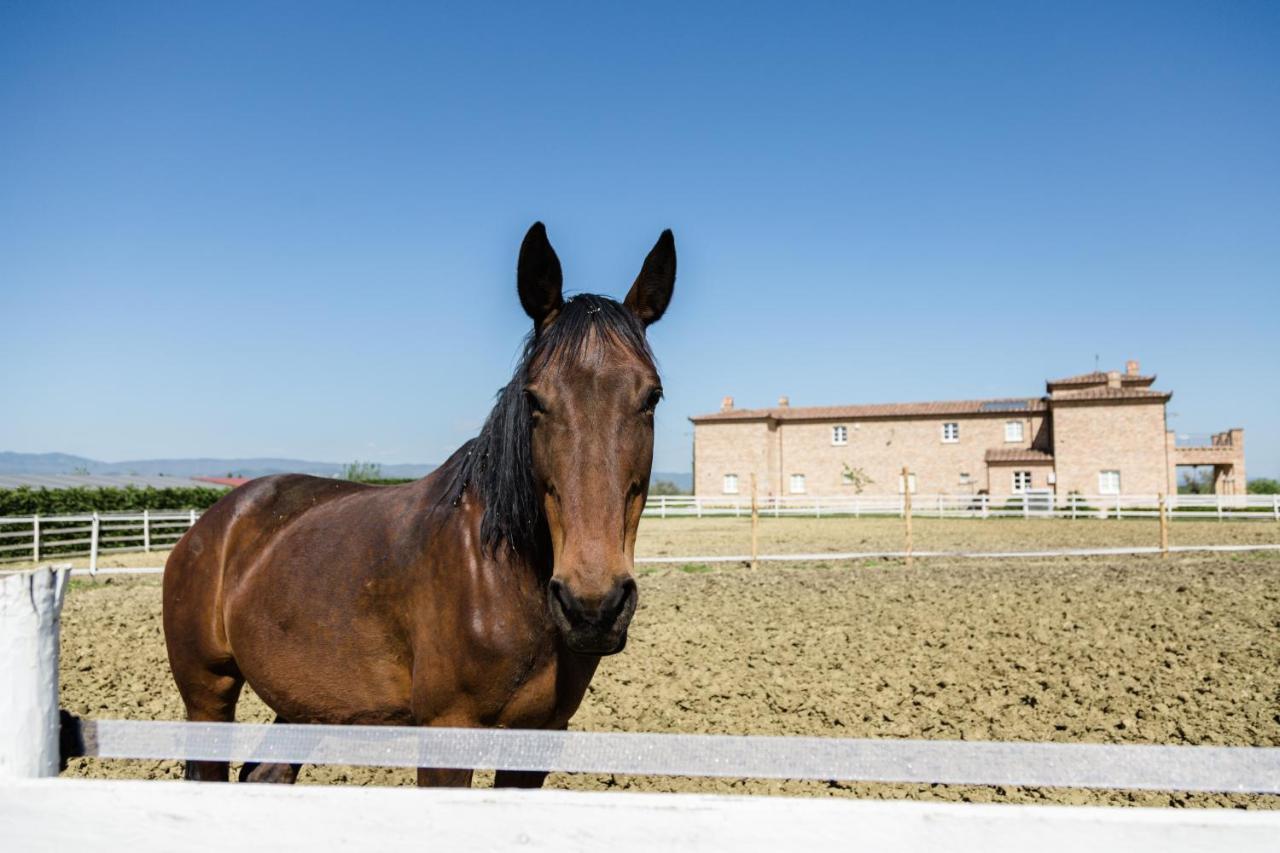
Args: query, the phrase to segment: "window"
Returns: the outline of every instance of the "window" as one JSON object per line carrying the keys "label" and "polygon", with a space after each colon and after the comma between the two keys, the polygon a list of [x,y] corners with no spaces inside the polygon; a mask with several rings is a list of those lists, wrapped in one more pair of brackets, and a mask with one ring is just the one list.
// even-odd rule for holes
{"label": "window", "polygon": [[959,476],[959,480],[962,485],[967,485],[971,483],[970,473],[966,472],[960,472]]}
{"label": "window", "polygon": [[959,426],[958,422],[945,422],[942,426],[942,441],[946,443],[951,443],[958,442],[959,438]]}
{"label": "window", "polygon": [[1022,493],[1031,489],[1032,483],[1032,471],[1012,471],[1012,491],[1015,493]]}
{"label": "window", "polygon": [[804,474],[792,474],[790,477],[790,493],[795,494],[804,494],[806,491],[806,482]]}
{"label": "window", "polygon": [[837,425],[832,427],[832,444],[838,446],[846,445],[848,442],[848,428],[844,425]]}
{"label": "window", "polygon": [[734,474],[725,474],[723,478],[723,494],[737,494],[739,490],[738,475]]}
{"label": "window", "polygon": [[1004,440],[1007,442],[1022,442],[1024,439],[1024,425],[1022,421],[1006,421],[1004,428]]}
{"label": "window", "polygon": [[[917,483],[915,474],[909,474],[909,487],[912,494],[916,494],[916,489]],[[900,494],[904,492],[904,484],[902,476],[898,475],[898,490]]]}
{"label": "window", "polygon": [[1108,495],[1118,495],[1121,491],[1120,471],[1116,470],[1104,470],[1099,472],[1099,494]]}

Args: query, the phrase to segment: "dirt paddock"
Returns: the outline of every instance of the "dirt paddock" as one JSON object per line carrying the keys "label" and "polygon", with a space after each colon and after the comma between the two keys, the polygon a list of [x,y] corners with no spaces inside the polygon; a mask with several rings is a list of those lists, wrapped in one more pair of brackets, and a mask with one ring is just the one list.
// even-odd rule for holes
{"label": "dirt paddock", "polygon": [[[1280,746],[1280,553],[1154,557],[919,561],[910,571],[899,561],[778,563],[758,569],[690,563],[641,571],[641,603],[626,652],[605,661],[572,727],[593,730],[1081,742]],[[181,719],[182,708],[168,672],[160,624],[159,580],[153,576],[74,581],[63,615],[63,705],[76,713],[98,718]],[[857,796],[977,801],[1280,807],[1280,797],[1237,795],[553,774],[551,787]],[[1146,545],[1152,525],[1141,522],[931,522],[918,525],[918,548],[1120,545],[1124,536]],[[782,520],[762,525],[762,551],[871,550],[899,535],[893,520]],[[644,522],[640,552],[686,554],[742,553],[745,521],[691,519]],[[178,762],[77,760],[67,775],[157,778],[179,777]],[[303,783],[412,784],[411,770],[308,766]],[[1272,524],[1191,523],[1174,529],[1174,540],[1213,533],[1213,541],[1278,541]],[[266,722],[272,714],[246,689],[239,719]],[[157,554],[111,559],[154,566]]]}

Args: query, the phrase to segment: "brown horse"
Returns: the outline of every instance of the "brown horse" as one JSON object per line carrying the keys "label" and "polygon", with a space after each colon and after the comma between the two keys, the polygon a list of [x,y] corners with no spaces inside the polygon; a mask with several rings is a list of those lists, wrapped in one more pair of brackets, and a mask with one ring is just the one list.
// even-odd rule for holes
{"label": "brown horse", "polygon": [[[270,476],[241,486],[212,507],[175,547],[164,572],[164,627],[171,668],[191,721],[231,721],[245,681],[278,715],[278,722],[564,729],[577,709],[602,655],[621,652],[638,598],[632,568],[635,538],[651,471],[654,411],[662,392],[644,329],[663,315],[673,291],[677,259],[671,231],[661,234],[623,304],[592,294],[563,299],[560,263],[540,222],[534,224],[520,248],[517,276],[520,302],[534,323],[520,362],[479,433],[430,476],[403,486],[375,486],[297,475]],[[241,780],[293,782],[299,765],[245,765]],[[419,785],[470,785],[472,770],[419,769]],[[226,762],[188,762],[187,778],[226,781]],[[497,786],[540,786],[546,773],[498,772]]]}

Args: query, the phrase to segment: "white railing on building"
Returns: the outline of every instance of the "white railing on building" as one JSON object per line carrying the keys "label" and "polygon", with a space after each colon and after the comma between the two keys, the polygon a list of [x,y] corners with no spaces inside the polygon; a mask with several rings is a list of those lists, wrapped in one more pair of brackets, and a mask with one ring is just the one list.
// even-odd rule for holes
{"label": "white railing on building", "polygon": [[[0,517],[0,562],[39,561],[63,557],[90,556],[92,570],[98,554],[169,550],[200,516],[196,510]],[[1044,490],[1007,496],[938,494],[913,494],[911,511],[916,518],[1029,518],[1096,519],[1158,518],[1160,495],[1058,495]],[[905,509],[902,495],[761,497],[757,500],[762,518],[801,517],[850,517],[903,516]],[[1280,495],[1168,495],[1169,520],[1280,521]],[[645,518],[716,517],[750,518],[751,497],[649,496],[643,514]]]}

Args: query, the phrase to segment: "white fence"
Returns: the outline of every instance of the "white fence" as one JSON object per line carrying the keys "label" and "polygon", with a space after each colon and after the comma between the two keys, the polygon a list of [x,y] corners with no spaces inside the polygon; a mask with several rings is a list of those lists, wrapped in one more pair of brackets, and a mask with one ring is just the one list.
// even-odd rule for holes
{"label": "white fence", "polygon": [[94,513],[70,515],[0,517],[0,562],[20,560],[38,562],[42,559],[88,555],[95,564],[97,555],[103,552],[146,552],[170,549],[200,516],[196,510],[177,511],[146,511],[130,513]]}
{"label": "white fence", "polygon": [[[917,517],[948,518],[1015,518],[1114,519],[1158,517],[1160,495],[1058,495],[1047,490],[1006,496],[931,494],[912,494],[912,514]],[[903,516],[906,503],[902,495],[851,495],[834,497],[803,496],[761,497],[757,503],[761,517]],[[1172,495],[1167,496],[1169,518],[1187,520],[1247,520],[1280,521],[1280,495]],[[642,514],[647,517],[750,517],[750,497],[650,496]]]}
{"label": "white fence", "polygon": [[[200,516],[196,510],[42,516],[0,517],[0,562],[30,561],[88,555],[94,570],[98,553],[168,550]],[[980,519],[1003,518],[1115,519],[1158,518],[1160,495],[1056,495],[1048,491],[1009,496],[912,494],[912,513],[915,517]],[[757,504],[761,517],[901,517],[906,510],[903,496],[852,495],[839,497],[796,496],[761,498]],[[1267,521],[1280,522],[1280,495],[1169,495],[1167,510],[1169,520]],[[648,518],[711,517],[751,517],[750,499],[738,497],[650,496],[642,514]]]}
{"label": "white fence", "polygon": [[[58,619],[67,573],[46,570],[0,577],[0,679],[6,720],[23,723],[10,733],[0,726],[0,819],[6,843],[26,851],[125,847],[137,851],[239,846],[313,850],[358,846],[375,849],[552,850],[712,849],[717,850],[841,849],[998,851],[1108,849],[1178,851],[1272,851],[1280,831],[1280,814],[1172,809],[1110,809],[1037,806],[984,806],[614,793],[354,790],[149,782],[82,782],[41,779],[56,774],[60,727],[57,705]],[[1280,749],[735,737],[397,728],[91,721],[79,726],[85,754],[102,756],[394,764],[511,769],[934,781],[946,783],[1015,784],[1280,792]]]}

